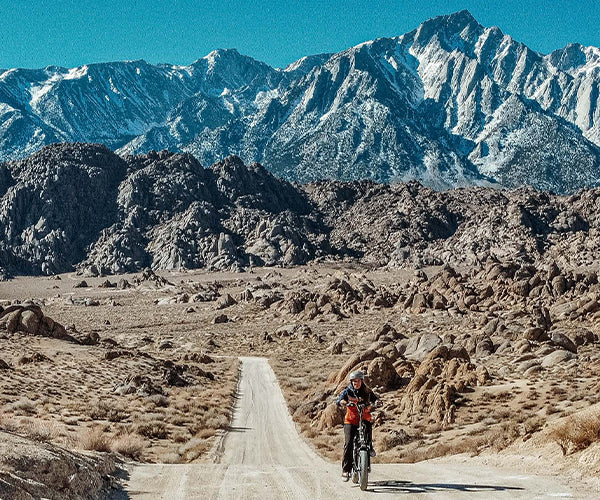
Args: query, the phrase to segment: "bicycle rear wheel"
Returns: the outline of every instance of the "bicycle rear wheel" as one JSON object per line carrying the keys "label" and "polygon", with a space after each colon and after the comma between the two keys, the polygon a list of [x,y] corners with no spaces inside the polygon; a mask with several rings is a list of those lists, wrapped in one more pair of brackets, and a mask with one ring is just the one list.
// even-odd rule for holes
{"label": "bicycle rear wheel", "polygon": [[369,457],[368,450],[360,450],[359,457],[359,472],[358,476],[360,488],[363,492],[367,489],[368,481],[368,477]]}

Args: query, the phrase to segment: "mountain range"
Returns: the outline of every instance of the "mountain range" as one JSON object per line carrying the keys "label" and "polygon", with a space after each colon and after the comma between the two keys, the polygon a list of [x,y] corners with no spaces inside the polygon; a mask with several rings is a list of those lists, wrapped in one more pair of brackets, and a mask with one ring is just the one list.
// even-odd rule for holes
{"label": "mountain range", "polygon": [[70,69],[52,66],[37,70],[23,69],[0,70],[0,161],[23,159],[46,145],[58,142],[101,142],[122,156],[160,150],[190,153],[204,165],[210,165],[230,155],[238,155],[245,163],[259,162],[278,177],[303,183],[319,179],[397,181],[414,179],[437,189],[469,185],[530,186],[562,193],[600,184],[600,49],[573,44],[547,55],[539,54],[495,27],[483,27],[467,10],[433,18],[401,37],[376,39],[335,54],[307,56],[280,70],[231,50],[217,50],[187,66],[153,65],[143,61],[92,64]]}

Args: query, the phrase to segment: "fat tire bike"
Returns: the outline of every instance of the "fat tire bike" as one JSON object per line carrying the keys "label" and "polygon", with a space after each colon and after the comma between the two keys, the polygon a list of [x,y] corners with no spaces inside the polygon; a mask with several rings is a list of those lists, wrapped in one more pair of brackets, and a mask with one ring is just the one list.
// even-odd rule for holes
{"label": "fat tire bike", "polygon": [[356,406],[359,414],[359,420],[358,431],[355,435],[354,439],[353,452],[352,479],[352,483],[358,483],[362,491],[367,490],[368,480],[368,475],[370,471],[370,459],[371,443],[367,441],[367,435],[366,426],[363,419],[363,411],[369,406],[361,403],[357,404],[348,402],[348,406]]}

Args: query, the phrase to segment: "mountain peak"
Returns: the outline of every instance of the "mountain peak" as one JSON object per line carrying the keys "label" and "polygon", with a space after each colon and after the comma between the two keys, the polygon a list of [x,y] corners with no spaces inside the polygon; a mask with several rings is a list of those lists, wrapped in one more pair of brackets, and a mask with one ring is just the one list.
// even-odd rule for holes
{"label": "mountain peak", "polygon": [[587,62],[587,57],[585,47],[578,43],[571,43],[561,49],[555,50],[546,57],[553,66],[562,71],[569,72],[578,68],[586,64]]}
{"label": "mountain peak", "polygon": [[427,45],[431,40],[435,38],[447,49],[451,51],[457,44],[461,45],[465,42],[469,44],[475,43],[477,39],[484,29],[477,21],[468,10],[465,9],[448,15],[444,15],[431,18],[420,25],[415,32],[415,44],[422,46]]}

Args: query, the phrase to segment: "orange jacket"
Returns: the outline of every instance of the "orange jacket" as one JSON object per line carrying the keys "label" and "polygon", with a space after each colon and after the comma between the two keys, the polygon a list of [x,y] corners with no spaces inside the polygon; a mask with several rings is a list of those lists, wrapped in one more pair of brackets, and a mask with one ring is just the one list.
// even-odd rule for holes
{"label": "orange jacket", "polygon": [[[337,402],[338,406],[342,400],[348,402],[353,398],[358,399],[359,402],[366,403],[370,405],[377,401],[378,397],[363,383],[359,390],[355,390],[351,383],[344,390],[338,398]],[[358,408],[355,406],[347,406],[344,420],[344,424],[358,425],[360,420]],[[363,420],[371,421],[370,408],[363,409]]]}

